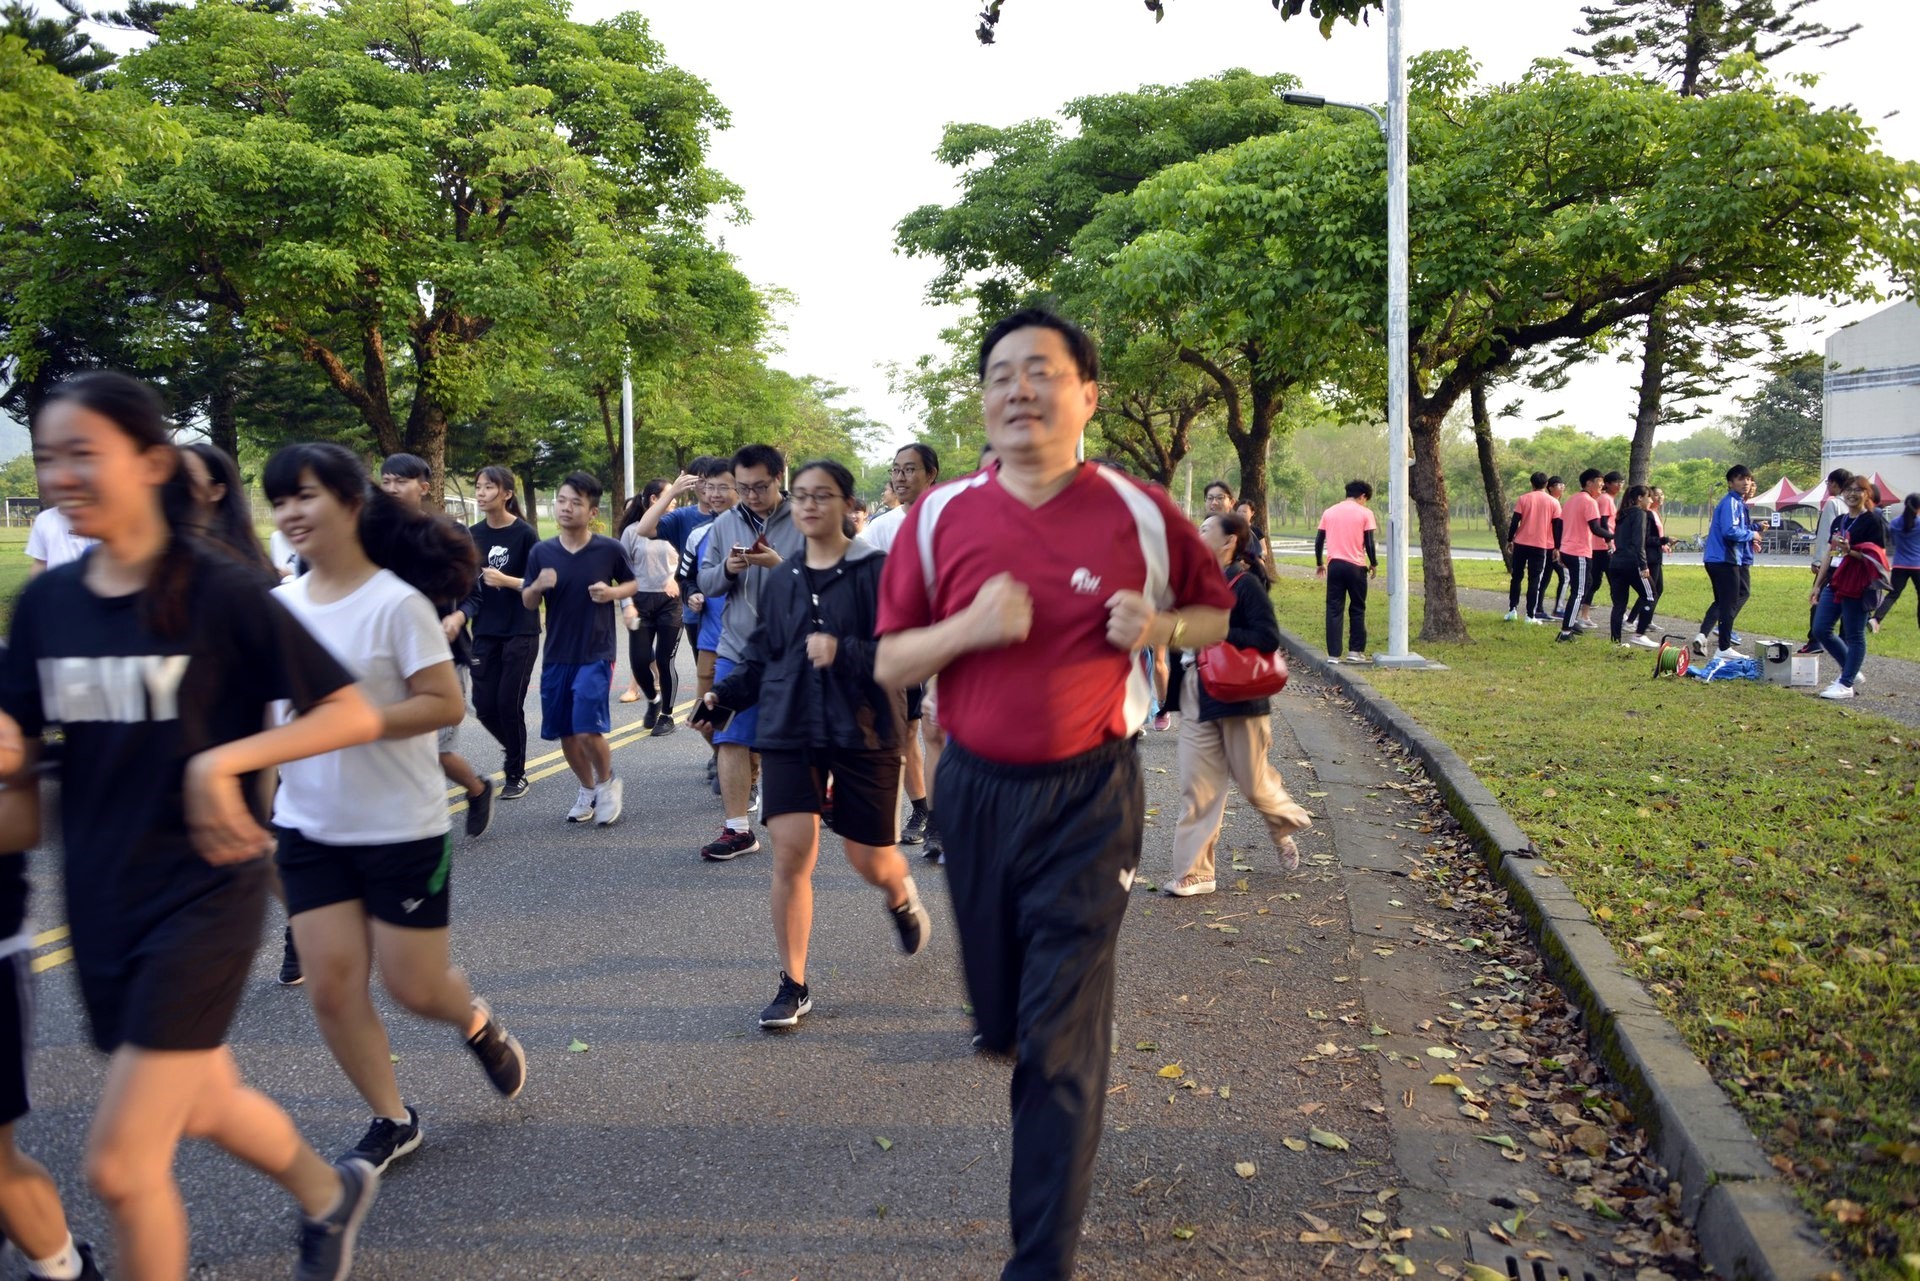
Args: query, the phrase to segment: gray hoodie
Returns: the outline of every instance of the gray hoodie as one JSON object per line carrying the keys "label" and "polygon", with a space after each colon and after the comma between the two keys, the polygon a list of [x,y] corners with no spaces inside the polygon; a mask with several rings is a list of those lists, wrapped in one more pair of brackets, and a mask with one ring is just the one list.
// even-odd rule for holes
{"label": "gray hoodie", "polygon": [[786,562],[803,553],[805,538],[793,523],[790,503],[784,498],[760,530],[743,504],[730,509],[714,520],[698,575],[699,590],[708,598],[728,598],[717,655],[736,664],[744,655],[746,642],[757,624],[759,593],[770,571],[750,565],[738,579],[729,580],[724,564],[734,545],[750,546],[761,536]]}

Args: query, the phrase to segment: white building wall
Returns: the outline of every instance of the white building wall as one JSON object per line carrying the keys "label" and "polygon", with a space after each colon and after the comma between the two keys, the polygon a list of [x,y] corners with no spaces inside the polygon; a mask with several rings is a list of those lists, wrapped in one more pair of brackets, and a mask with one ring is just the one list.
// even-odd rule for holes
{"label": "white building wall", "polygon": [[1878,474],[1897,495],[1920,491],[1920,305],[1908,300],[1885,309],[1828,337],[1825,350],[1828,365],[1824,384],[1822,473],[1840,466],[1856,473]]}

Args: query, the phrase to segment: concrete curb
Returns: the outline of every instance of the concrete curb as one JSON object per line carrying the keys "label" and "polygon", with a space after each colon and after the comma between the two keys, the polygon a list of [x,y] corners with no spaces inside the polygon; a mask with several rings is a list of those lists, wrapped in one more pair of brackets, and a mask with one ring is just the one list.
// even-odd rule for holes
{"label": "concrete curb", "polygon": [[1542,949],[1554,978],[1582,1005],[1596,1050],[1654,1136],[1656,1156],[1682,1185],[1684,1211],[1698,1235],[1704,1262],[1725,1276],[1752,1281],[1813,1281],[1840,1273],[1839,1265],[1789,1187],[1779,1178],[1744,1120],[1647,993],[1567,886],[1538,862],[1534,845],[1458,754],[1427,731],[1350,667],[1327,664],[1318,651],[1283,627],[1281,641],[1293,661],[1340,687],[1371,722],[1419,759],[1451,811],[1487,857],[1497,880],[1508,889]]}

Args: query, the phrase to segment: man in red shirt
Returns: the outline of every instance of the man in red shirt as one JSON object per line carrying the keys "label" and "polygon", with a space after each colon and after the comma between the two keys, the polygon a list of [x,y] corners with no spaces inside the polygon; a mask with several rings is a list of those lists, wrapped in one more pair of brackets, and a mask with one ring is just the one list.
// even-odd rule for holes
{"label": "man in red shirt", "polygon": [[1576,621],[1576,614],[1588,607],[1592,596],[1587,590],[1591,580],[1594,553],[1609,532],[1602,519],[1598,499],[1602,492],[1602,472],[1590,467],[1580,474],[1580,491],[1566,500],[1563,508],[1558,551],[1567,569],[1569,590],[1561,630],[1556,639],[1565,642],[1575,640],[1582,625]]}
{"label": "man in red shirt", "polygon": [[1374,537],[1378,525],[1368,506],[1374,493],[1369,482],[1356,479],[1346,483],[1346,500],[1325,510],[1319,523],[1315,541],[1316,574],[1327,582],[1325,611],[1328,663],[1341,663],[1342,610],[1347,616],[1350,647],[1345,660],[1352,665],[1368,662],[1365,616],[1368,580],[1377,573],[1377,552]]}
{"label": "man in red shirt", "polygon": [[1508,535],[1511,551],[1509,606],[1505,621],[1516,621],[1525,573],[1526,621],[1531,623],[1543,622],[1542,597],[1546,582],[1548,564],[1560,540],[1558,528],[1561,518],[1561,504],[1548,491],[1550,477],[1544,471],[1536,471],[1530,476],[1531,490],[1515,501]]}
{"label": "man in red shirt", "polygon": [[987,470],[928,491],[907,516],[884,568],[875,679],[895,689],[939,675],[939,718],[950,739],[937,770],[949,883],[981,1048],[1015,1055],[1010,1221],[1014,1249],[1003,1279],[1071,1277],[1102,1121],[1111,1047],[1115,946],[1142,846],[1145,795],[1135,741],[1147,714],[1149,688],[1136,654],[1150,645],[1195,650],[1224,639],[1233,595],[1192,525],[1161,492],[1105,467],[1076,461],[1079,443],[1097,404],[1097,355],[1081,329],[1048,312],[1032,308],[1002,319],[985,337],[979,359],[986,433],[999,461]]}

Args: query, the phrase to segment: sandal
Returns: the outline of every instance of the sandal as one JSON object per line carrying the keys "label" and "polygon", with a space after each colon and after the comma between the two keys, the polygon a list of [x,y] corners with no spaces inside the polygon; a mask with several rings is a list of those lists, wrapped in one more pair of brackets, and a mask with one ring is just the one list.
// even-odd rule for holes
{"label": "sandal", "polygon": [[640,692],[635,688],[630,688],[619,696],[618,701],[623,704],[630,704],[639,701],[641,697]]}

